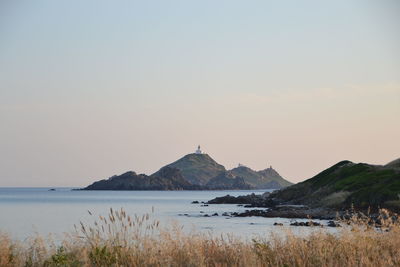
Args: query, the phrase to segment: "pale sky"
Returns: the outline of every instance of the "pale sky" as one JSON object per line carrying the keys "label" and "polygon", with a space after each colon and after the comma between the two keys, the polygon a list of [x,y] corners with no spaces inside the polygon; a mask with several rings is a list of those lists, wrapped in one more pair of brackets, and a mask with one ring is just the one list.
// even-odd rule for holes
{"label": "pale sky", "polygon": [[108,1],[0,0],[0,186],[84,186],[94,181],[130,170],[148,174],[194,150],[199,143],[205,152],[227,168],[232,168],[241,163],[258,170],[271,165],[284,177],[293,182],[299,182],[342,160],[384,164],[400,156],[400,1],[392,0],[373,1],[361,0],[319,1],[206,1]]}

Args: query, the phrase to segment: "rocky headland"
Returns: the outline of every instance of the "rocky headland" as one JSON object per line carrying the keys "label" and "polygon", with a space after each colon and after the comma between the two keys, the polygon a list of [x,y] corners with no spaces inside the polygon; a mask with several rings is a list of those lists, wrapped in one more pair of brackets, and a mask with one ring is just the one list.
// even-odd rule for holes
{"label": "rocky headland", "polygon": [[265,193],[261,195],[252,194],[244,196],[234,197],[229,195],[208,201],[208,204],[238,204],[246,207],[259,208],[265,208],[262,210],[248,210],[241,213],[233,214],[233,216],[251,216],[297,218],[330,219],[349,216],[349,213],[359,212],[368,213],[372,216],[377,216],[379,209],[384,208],[397,213],[400,211],[400,158],[385,165],[374,165],[363,163],[355,163],[348,161],[342,161],[325,170],[313,177],[303,182],[269,193]]}

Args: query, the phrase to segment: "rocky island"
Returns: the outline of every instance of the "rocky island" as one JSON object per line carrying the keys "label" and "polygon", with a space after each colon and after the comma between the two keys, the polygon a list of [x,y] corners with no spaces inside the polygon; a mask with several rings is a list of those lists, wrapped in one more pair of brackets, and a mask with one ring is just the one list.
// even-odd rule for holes
{"label": "rocky island", "polygon": [[130,171],[120,175],[116,175],[104,180],[97,181],[82,190],[237,190],[260,189],[278,189],[286,187],[292,184],[280,176],[278,172],[271,167],[260,171],[255,171],[245,166],[241,165],[231,170],[227,170],[224,166],[218,163],[207,154],[201,152],[200,146],[196,152],[186,155],[180,159],[163,167],[152,175],[140,174]]}

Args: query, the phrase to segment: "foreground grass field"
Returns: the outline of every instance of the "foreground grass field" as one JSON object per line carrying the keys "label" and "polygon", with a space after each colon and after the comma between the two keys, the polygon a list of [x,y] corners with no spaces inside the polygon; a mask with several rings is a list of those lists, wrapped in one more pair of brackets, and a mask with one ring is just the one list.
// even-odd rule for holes
{"label": "foreground grass field", "polygon": [[373,225],[368,217],[355,216],[348,221],[342,223],[350,226],[341,228],[337,234],[333,235],[323,231],[318,231],[306,237],[295,236],[288,231],[285,237],[274,235],[251,241],[244,241],[231,236],[217,238],[198,233],[184,234],[178,226],[173,226],[168,229],[162,229],[156,221],[151,219],[149,215],[130,217],[123,210],[117,211],[110,210],[109,216],[105,217],[99,216],[97,221],[91,227],[81,224],[76,227],[76,232],[65,237],[62,243],[57,243],[38,237],[32,238],[28,241],[22,243],[11,240],[6,234],[0,234],[0,266],[400,266],[400,223],[386,211],[382,210],[378,225]]}

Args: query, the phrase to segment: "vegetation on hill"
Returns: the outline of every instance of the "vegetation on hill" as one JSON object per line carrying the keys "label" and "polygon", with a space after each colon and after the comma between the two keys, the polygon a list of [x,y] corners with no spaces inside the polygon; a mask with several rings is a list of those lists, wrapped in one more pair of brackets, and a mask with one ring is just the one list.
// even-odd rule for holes
{"label": "vegetation on hill", "polygon": [[[214,177],[225,171],[225,167],[219,164],[214,160],[207,154],[194,154],[189,154],[174,162],[165,166],[168,167],[176,168],[181,171],[184,178],[191,183],[195,185],[206,185],[209,180]],[[158,175],[156,173],[152,175]]]}
{"label": "vegetation on hill", "polygon": [[305,204],[311,206],[323,206],[335,208],[348,208],[352,205],[358,208],[366,208],[370,207],[374,208],[383,207],[387,207],[396,209],[400,208],[400,170],[396,167],[398,162],[391,163],[384,166],[372,165],[361,163],[356,164],[349,161],[342,161],[323,171],[312,178],[274,193],[272,196],[281,201],[296,204]]}

